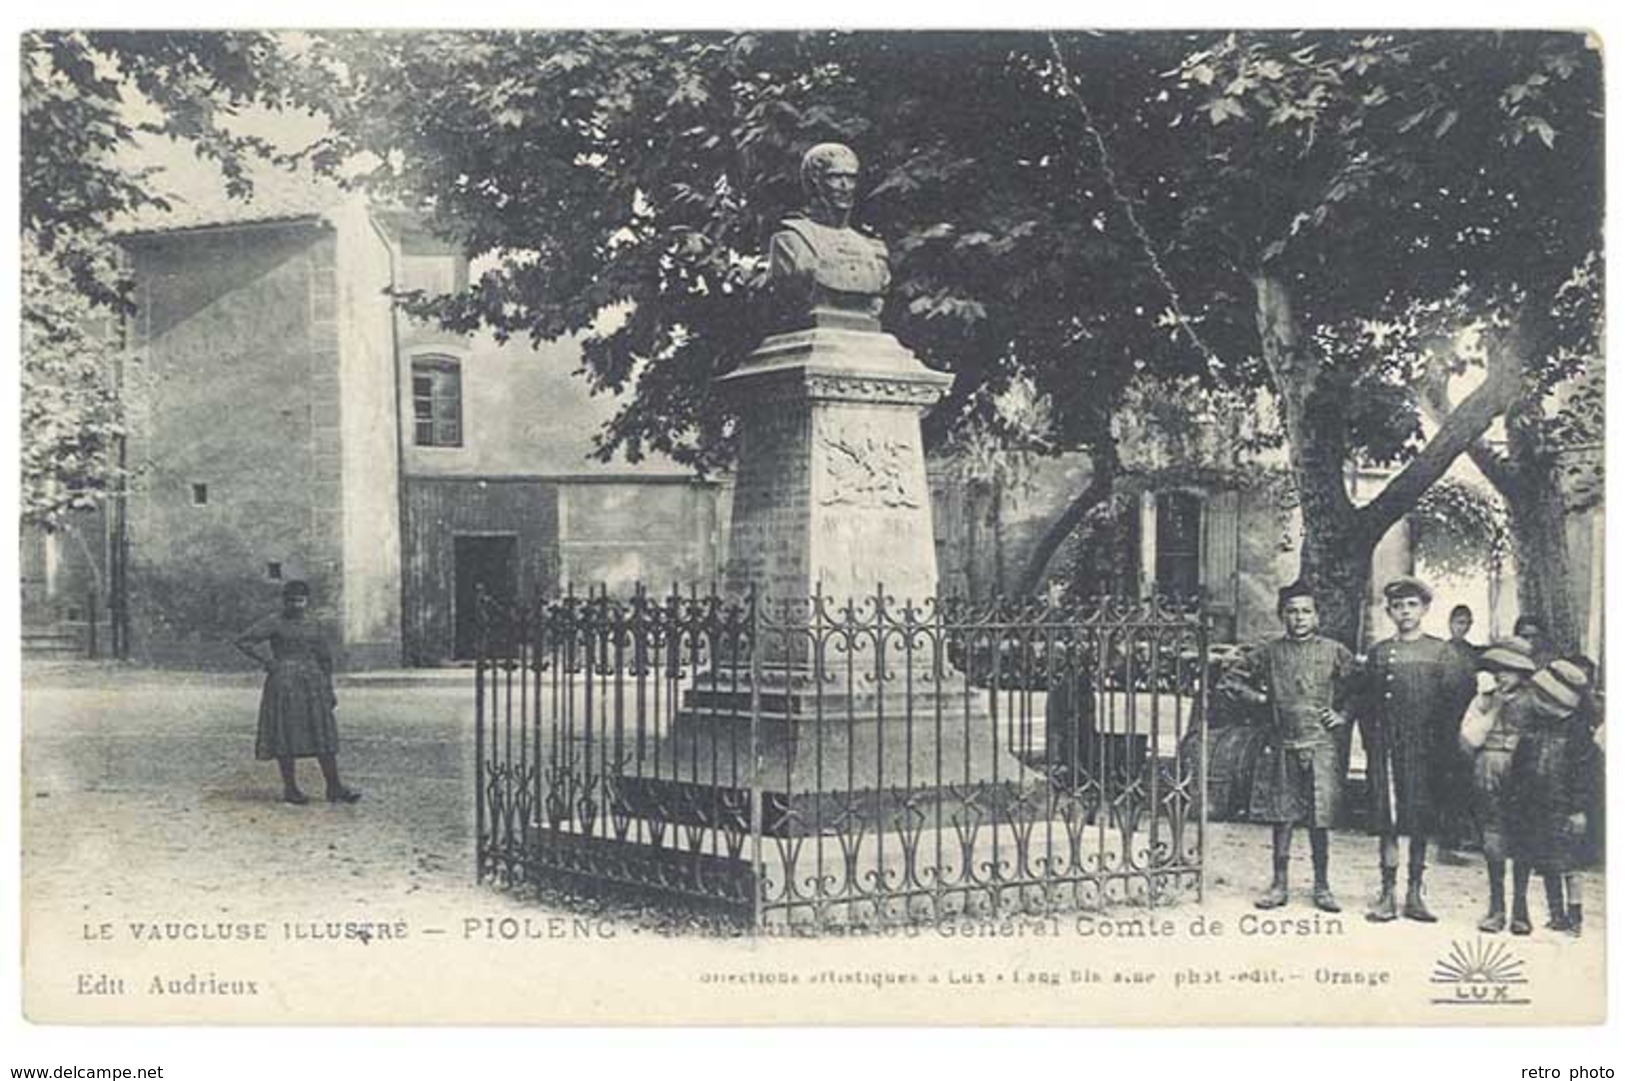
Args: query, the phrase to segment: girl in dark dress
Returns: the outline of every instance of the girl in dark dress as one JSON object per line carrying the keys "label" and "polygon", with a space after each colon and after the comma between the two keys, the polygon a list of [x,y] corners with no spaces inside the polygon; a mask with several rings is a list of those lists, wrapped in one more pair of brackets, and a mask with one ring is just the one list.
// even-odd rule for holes
{"label": "girl in dark dress", "polygon": [[[259,709],[256,759],[278,761],[284,788],[283,800],[291,804],[309,803],[296,781],[296,759],[317,757],[326,783],[326,798],[331,802],[354,803],[362,797],[360,792],[342,785],[336,762],[338,745],[331,654],[319,628],[306,618],[311,592],[307,582],[290,580],[284,587],[282,611],[258,621],[235,639],[234,645],[268,672]],[[268,659],[257,647],[268,642],[271,651]]]}

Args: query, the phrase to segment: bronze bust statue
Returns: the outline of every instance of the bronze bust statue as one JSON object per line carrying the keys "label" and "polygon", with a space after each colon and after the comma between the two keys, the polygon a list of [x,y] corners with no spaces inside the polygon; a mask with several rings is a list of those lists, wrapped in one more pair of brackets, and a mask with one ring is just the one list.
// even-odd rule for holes
{"label": "bronze bust statue", "polygon": [[823,143],[810,148],[802,158],[801,173],[807,204],[803,214],[785,219],[770,243],[768,281],[784,323],[795,326],[835,323],[877,330],[883,294],[890,281],[889,258],[885,244],[850,227],[859,163],[854,151],[839,143]]}

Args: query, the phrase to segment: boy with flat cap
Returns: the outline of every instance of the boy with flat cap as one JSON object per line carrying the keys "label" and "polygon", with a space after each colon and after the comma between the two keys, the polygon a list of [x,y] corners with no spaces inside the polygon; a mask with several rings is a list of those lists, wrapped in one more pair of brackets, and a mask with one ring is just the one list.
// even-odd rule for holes
{"label": "boy with flat cap", "polygon": [[1241,674],[1247,688],[1237,693],[1269,708],[1271,738],[1255,772],[1250,807],[1251,819],[1273,823],[1273,879],[1269,890],[1255,901],[1256,908],[1273,909],[1287,904],[1291,837],[1294,825],[1308,826],[1314,875],[1313,904],[1325,912],[1341,911],[1328,880],[1329,828],[1334,825],[1341,797],[1348,727],[1344,712],[1357,668],[1352,653],[1339,642],[1319,635],[1316,599],[1307,585],[1300,582],[1280,589],[1277,609],[1285,634],[1256,648]]}
{"label": "boy with flat cap", "polygon": [[[1448,778],[1452,756],[1458,755],[1457,735],[1462,703],[1472,697],[1473,671],[1447,642],[1422,632],[1422,621],[1433,599],[1428,585],[1408,575],[1388,582],[1383,591],[1395,634],[1373,646],[1368,658],[1361,720],[1371,798],[1371,829],[1379,838],[1381,890],[1366,919],[1386,923],[1401,915],[1420,922],[1437,922],[1423,900],[1423,886],[1428,838],[1437,834],[1444,802],[1449,799]],[[1408,882],[1402,911],[1395,898],[1401,837],[1409,837]]]}

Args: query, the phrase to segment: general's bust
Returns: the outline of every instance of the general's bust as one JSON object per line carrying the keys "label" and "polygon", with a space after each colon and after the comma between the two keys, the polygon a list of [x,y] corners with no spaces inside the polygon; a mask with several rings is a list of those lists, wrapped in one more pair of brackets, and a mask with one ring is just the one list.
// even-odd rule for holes
{"label": "general's bust", "polygon": [[803,157],[801,171],[807,205],[803,214],[786,219],[770,242],[768,280],[784,319],[797,322],[816,322],[820,312],[834,311],[862,317],[875,324],[890,277],[889,258],[885,244],[850,227],[859,162],[852,149],[840,144],[826,143],[811,147]]}

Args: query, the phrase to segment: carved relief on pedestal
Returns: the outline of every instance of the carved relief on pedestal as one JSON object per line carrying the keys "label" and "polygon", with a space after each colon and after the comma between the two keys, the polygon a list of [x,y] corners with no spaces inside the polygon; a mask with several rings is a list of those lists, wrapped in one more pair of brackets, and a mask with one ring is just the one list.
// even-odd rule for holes
{"label": "carved relief on pedestal", "polygon": [[911,468],[911,446],[903,440],[868,434],[837,433],[820,435],[819,442],[823,450],[824,489],[819,501],[825,505],[846,505],[858,508],[919,508],[922,504],[914,482],[916,470]]}

